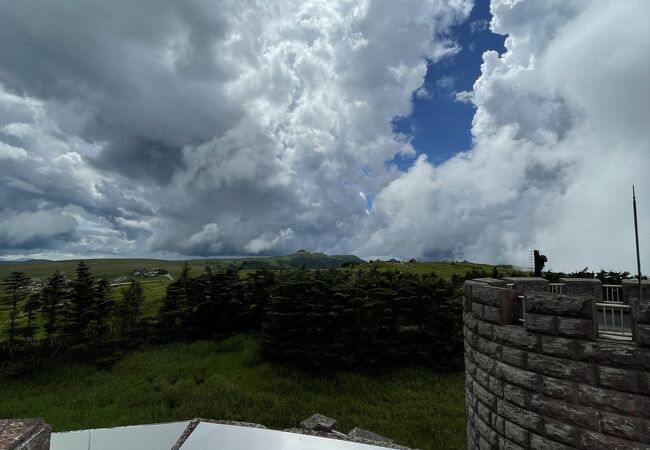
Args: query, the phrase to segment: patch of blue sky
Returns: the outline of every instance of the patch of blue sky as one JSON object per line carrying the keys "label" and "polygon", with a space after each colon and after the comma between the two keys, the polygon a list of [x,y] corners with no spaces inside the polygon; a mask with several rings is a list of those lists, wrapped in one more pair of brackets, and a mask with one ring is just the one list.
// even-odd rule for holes
{"label": "patch of blue sky", "polygon": [[394,132],[411,136],[411,142],[416,151],[416,155],[397,155],[385,164],[396,166],[399,170],[406,171],[412,165],[419,154],[426,154],[429,160],[435,164],[441,163],[457,153],[472,148],[471,126],[475,108],[472,104],[457,98],[457,93],[472,90],[474,82],[479,78],[482,55],[486,50],[494,50],[501,54],[506,50],[504,46],[505,36],[492,33],[489,28],[491,18],[488,1],[478,0],[469,17],[465,22],[453,28],[450,36],[462,48],[456,54],[428,64],[424,84],[412,97],[413,106],[412,113],[407,117],[394,118],[393,125]]}

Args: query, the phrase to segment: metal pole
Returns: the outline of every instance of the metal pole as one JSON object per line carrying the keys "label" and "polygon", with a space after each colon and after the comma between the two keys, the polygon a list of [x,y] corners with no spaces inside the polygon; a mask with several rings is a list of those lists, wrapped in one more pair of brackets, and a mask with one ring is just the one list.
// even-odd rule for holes
{"label": "metal pole", "polygon": [[635,233],[636,249],[637,265],[638,277],[639,299],[639,304],[641,303],[642,297],[642,288],[641,269],[640,260],[639,243],[638,230],[637,211],[636,204],[635,189],[633,184],[633,205],[634,221]]}

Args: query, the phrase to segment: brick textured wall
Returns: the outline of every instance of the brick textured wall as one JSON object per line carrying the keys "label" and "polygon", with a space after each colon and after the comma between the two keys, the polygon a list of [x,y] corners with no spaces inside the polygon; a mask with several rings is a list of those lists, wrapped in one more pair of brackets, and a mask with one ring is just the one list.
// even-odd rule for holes
{"label": "brick textured wall", "polygon": [[[537,278],[512,278],[507,280],[479,279],[466,282],[464,306],[466,409],[468,448],[547,449],[581,448],[588,449],[650,448],[650,334],[635,332],[635,343],[599,339],[595,318],[598,290],[593,284],[576,281],[576,286],[567,286],[567,294],[550,294],[545,280]],[[637,301],[633,303],[632,316],[639,320],[639,331],[650,325],[650,303],[640,305]],[[518,322],[522,302],[516,297],[523,294],[525,298],[526,326]],[[513,291],[506,288],[506,282],[515,284]]]}

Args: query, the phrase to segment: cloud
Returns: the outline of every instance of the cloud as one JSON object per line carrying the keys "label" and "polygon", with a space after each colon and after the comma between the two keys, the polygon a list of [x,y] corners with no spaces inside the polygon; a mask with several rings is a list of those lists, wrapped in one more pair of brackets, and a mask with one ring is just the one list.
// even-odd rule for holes
{"label": "cloud", "polygon": [[[505,55],[486,51],[480,75],[469,98],[477,108],[472,127],[474,147],[435,167],[422,156],[410,170],[379,191],[363,235],[356,242],[362,253],[408,256],[463,258],[472,260],[509,262],[527,265],[528,251],[538,247],[548,254],[550,268],[569,269],[610,267],[631,269],[635,265],[630,191],[632,182],[637,184],[637,192],[650,192],[647,170],[650,165],[648,110],[650,99],[650,62],[639,55],[650,54],[650,33],[639,13],[644,7],[643,2],[610,3],[510,1],[493,1],[491,8],[494,15],[491,26],[495,32],[507,34]],[[650,222],[650,203],[639,211],[641,224]],[[650,241],[641,244],[646,263]]]}
{"label": "cloud", "polygon": [[[367,206],[357,192],[376,192],[399,172],[385,169],[384,162],[398,153],[415,154],[407,139],[393,134],[391,119],[410,114],[412,93],[422,85],[428,62],[448,57],[459,50],[448,29],[468,17],[471,1],[407,0],[398,6],[382,2],[315,1],[237,2],[216,7],[208,1],[162,1],[153,10],[145,0],[110,6],[96,0],[58,4],[29,0],[20,3],[0,2],[0,138],[2,148],[0,205],[28,213],[66,207],[79,217],[81,233],[60,247],[66,254],[88,251],[127,255],[131,252],[200,255],[253,253],[308,248],[336,249],[344,237],[354,234]],[[25,245],[24,253],[42,251]]]}
{"label": "cloud", "polygon": [[37,246],[41,248],[46,248],[55,245],[57,240],[66,240],[74,233],[78,223],[71,215],[64,213],[60,210],[37,211],[32,213],[22,213],[10,210],[0,211],[0,241],[5,249],[22,248],[26,246]]}
{"label": "cloud", "polygon": [[483,31],[487,29],[490,23],[486,20],[475,20],[470,23],[470,27],[471,33],[477,33]]}
{"label": "cloud", "polygon": [[281,250],[284,245],[293,238],[294,234],[293,230],[291,228],[287,228],[280,231],[277,235],[273,236],[266,234],[252,240],[243,248],[250,253],[258,254],[272,250],[276,251]]}
{"label": "cloud", "polygon": [[[546,250],[551,268],[631,267],[632,253],[629,184],[638,183],[641,223],[649,223],[650,206],[643,208],[643,193],[650,191],[644,168],[649,167],[648,93],[650,40],[641,1],[617,2],[494,0],[491,30],[507,35],[505,54],[487,52],[473,91],[455,95],[477,107],[472,126],[474,148],[438,165],[415,153],[410,136],[393,133],[393,119],[411,114],[413,94],[432,96],[422,87],[428,65],[453,57],[460,48],[449,31],[468,17],[472,4],[465,0],[382,2],[317,1],[237,2],[214,6],[210,1],[160,1],[153,10],[145,0],[110,6],[97,0],[57,3],[27,0],[18,3],[0,0],[0,211],[15,221],[0,236],[1,255],[197,255],[267,254],[309,248],[332,252],[424,258],[458,258],[526,264],[530,248]],[[387,163],[399,155],[415,161],[406,173]],[[58,216],[50,231],[29,221]]]}

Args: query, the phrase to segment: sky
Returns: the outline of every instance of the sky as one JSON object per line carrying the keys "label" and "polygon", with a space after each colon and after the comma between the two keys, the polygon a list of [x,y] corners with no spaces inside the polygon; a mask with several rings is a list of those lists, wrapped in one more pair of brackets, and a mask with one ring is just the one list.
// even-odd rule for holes
{"label": "sky", "polygon": [[650,28],[646,25],[644,0],[491,0],[404,0],[399,2],[351,0],[210,1],[206,0],[136,0],[118,3],[93,0],[58,2],[0,0],[0,258],[152,257],[171,258],[285,254],[304,249],[372,258],[455,260],[528,265],[530,249],[539,249],[548,256],[548,270],[635,269],[631,189],[636,184],[643,267],[650,267],[650,57]]}

